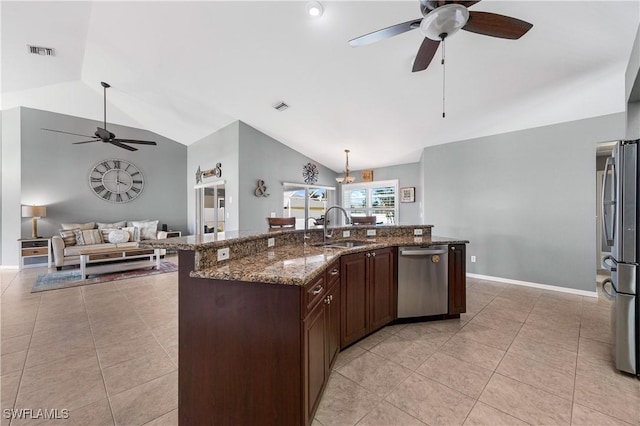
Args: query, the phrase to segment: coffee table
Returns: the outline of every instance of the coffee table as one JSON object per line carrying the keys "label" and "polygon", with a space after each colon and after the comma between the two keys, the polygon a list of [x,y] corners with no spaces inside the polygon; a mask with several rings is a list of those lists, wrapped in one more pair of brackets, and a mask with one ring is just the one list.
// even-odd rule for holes
{"label": "coffee table", "polygon": [[[91,274],[98,274],[123,271],[148,267],[160,268],[160,249],[153,249],[153,253],[149,254],[149,249],[144,249],[130,247],[126,248],[117,248],[89,249],[79,252],[80,260],[80,264],[81,280],[85,280],[87,275],[87,269],[89,266]],[[91,263],[120,261],[124,259],[145,259],[148,258],[148,260],[137,261],[133,262],[120,262],[112,264],[106,264],[91,266]]]}

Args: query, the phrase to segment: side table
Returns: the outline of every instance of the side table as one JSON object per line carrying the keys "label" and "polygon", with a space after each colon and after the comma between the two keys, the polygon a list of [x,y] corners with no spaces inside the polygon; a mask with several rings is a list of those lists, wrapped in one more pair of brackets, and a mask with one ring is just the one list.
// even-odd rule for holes
{"label": "side table", "polygon": [[32,263],[25,266],[25,260],[28,259],[47,258],[47,267],[51,269],[52,261],[52,256],[51,237],[39,237],[35,238],[24,238],[18,239],[19,245],[19,271],[24,268],[42,266],[42,262]]}

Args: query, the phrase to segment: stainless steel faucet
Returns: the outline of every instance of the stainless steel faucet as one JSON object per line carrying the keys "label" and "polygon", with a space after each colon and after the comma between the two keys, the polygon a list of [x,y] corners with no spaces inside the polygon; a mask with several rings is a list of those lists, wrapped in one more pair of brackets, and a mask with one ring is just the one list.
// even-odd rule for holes
{"label": "stainless steel faucet", "polygon": [[340,206],[335,205],[328,208],[327,209],[324,214],[323,237],[323,244],[327,244],[326,243],[327,238],[332,238],[332,232],[330,233],[327,232],[327,225],[329,220],[328,217],[328,213],[333,209],[337,209],[341,211],[342,211],[345,216],[346,220],[346,223],[350,223],[351,219],[348,214],[346,210]]}

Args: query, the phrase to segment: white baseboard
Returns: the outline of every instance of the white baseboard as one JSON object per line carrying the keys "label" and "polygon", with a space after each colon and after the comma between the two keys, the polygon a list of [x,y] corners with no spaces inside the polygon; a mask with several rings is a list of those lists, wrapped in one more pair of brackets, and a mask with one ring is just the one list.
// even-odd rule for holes
{"label": "white baseboard", "polygon": [[17,265],[0,265],[0,270],[18,270],[19,268],[19,266]]}
{"label": "white baseboard", "polygon": [[472,278],[487,280],[516,285],[541,289],[561,292],[596,298],[598,297],[597,291],[588,291],[549,285],[529,282],[505,278],[468,273],[465,276]]}

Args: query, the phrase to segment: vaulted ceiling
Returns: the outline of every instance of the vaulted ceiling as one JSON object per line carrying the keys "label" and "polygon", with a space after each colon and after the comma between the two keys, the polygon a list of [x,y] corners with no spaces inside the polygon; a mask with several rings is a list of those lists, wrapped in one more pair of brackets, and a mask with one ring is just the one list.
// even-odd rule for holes
{"label": "vaulted ceiling", "polygon": [[[188,145],[239,119],[338,172],[344,168],[343,149],[351,149],[350,163],[352,170],[418,161],[422,147],[443,143],[625,111],[625,73],[640,20],[639,1],[482,1],[469,9],[517,17],[535,25],[521,40],[506,40],[460,31],[446,41],[446,118],[442,119],[443,69],[439,62],[440,50],[427,71],[411,73],[412,62],[423,36],[418,29],[371,45],[353,48],[346,41],[363,34],[420,16],[418,1],[346,1],[324,2],[324,16],[315,19],[306,14],[304,1],[164,2],[19,2],[1,1],[2,47],[2,109],[24,106],[102,120],[102,80],[110,83],[107,121],[149,130]],[[55,57],[28,54],[28,44],[55,48]],[[291,106],[281,113],[272,108],[280,100]]]}

